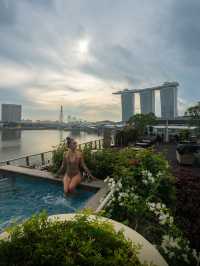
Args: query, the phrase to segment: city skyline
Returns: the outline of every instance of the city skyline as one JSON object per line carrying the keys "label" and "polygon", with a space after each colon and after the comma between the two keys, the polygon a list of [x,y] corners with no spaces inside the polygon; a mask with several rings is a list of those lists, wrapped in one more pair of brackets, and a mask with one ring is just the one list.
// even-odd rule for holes
{"label": "city skyline", "polygon": [[99,1],[27,0],[16,1],[8,0],[1,0],[0,5],[0,103],[8,103],[21,104],[23,108],[23,117],[35,120],[39,119],[43,120],[47,119],[57,120],[59,106],[63,105],[66,115],[76,116],[90,121],[107,119],[117,121],[121,120],[121,106],[119,97],[115,97],[112,93],[126,88],[137,89],[154,86],[170,80],[176,80],[180,83],[179,92],[179,113],[183,114],[185,108],[200,100],[200,94],[198,90],[199,76],[199,52],[200,20],[199,16],[200,4],[197,0],[184,0],[180,2],[173,0],[156,1],[143,0],[139,2],[134,0],[120,1]]}

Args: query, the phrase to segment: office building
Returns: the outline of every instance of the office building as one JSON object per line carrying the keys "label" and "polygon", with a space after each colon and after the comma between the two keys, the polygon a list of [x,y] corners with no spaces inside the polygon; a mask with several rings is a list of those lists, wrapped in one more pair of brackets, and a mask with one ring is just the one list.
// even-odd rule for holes
{"label": "office building", "polygon": [[122,112],[122,120],[124,121],[128,121],[130,117],[134,114],[135,106],[135,96],[134,94],[129,92],[130,91],[126,89],[121,95]]}
{"label": "office building", "polygon": [[3,123],[16,123],[21,121],[22,109],[21,105],[9,104],[2,104],[1,109],[1,119]]}

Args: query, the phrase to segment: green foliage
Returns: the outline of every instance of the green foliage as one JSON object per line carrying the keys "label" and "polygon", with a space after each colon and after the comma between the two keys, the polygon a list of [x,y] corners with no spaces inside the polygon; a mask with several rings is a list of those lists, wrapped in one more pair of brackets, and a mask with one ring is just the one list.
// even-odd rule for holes
{"label": "green foliage", "polygon": [[197,126],[198,128],[198,134],[200,134],[200,102],[198,102],[198,104],[194,106],[189,107],[185,113],[186,116],[189,117],[189,125]]}
{"label": "green foliage", "polygon": [[34,265],[41,266],[75,266],[79,265],[83,266],[90,265],[100,266],[104,265],[115,266],[119,265],[134,266],[147,266],[147,264],[141,264],[138,259],[139,247],[127,240],[125,238],[122,232],[116,232],[111,224],[107,222],[104,222],[97,217],[94,219],[89,219],[87,214],[80,214],[70,221],[58,221],[50,222],[45,214],[41,214],[38,216],[34,216],[23,224],[13,229],[8,240],[0,240],[0,265],[5,266],[36,266]]}
{"label": "green foliage", "polygon": [[138,151],[128,148],[118,151],[117,165],[114,168],[113,175],[107,179],[108,185],[114,189],[113,196],[107,205],[106,210],[107,211],[106,215],[110,218],[124,223],[137,231],[152,243],[157,246],[157,248],[171,266],[182,265],[198,265],[195,254],[189,246],[189,243],[182,232],[176,224],[173,217],[175,213],[175,192],[174,179],[171,173],[168,163],[161,154],[155,153],[155,151],[150,149],[146,149]]}
{"label": "green foliage", "polygon": [[155,124],[156,120],[156,116],[152,113],[148,113],[150,114],[136,114],[131,117],[128,122],[129,124],[134,125],[134,126],[138,131],[141,136],[144,135],[146,127]]}
{"label": "green foliage", "polygon": [[182,129],[180,132],[180,140],[183,141],[188,141],[190,137],[190,130],[188,129]]}
{"label": "green foliage", "polygon": [[64,154],[67,150],[67,147],[65,143],[61,143],[53,152],[52,163],[51,169],[50,170],[54,173],[56,173],[59,169],[62,163],[63,158]]}
{"label": "green foliage", "polygon": [[133,126],[128,126],[126,127],[122,130],[118,132],[117,133],[115,137],[115,142],[117,146],[126,146],[130,143],[135,143],[139,136],[139,133],[137,129],[132,127]]}
{"label": "green foliage", "polygon": [[[114,169],[112,177],[116,180],[120,180],[128,187],[137,187],[137,193],[146,199],[160,200],[168,206],[174,206],[175,200],[175,192],[174,179],[171,174],[168,163],[161,154],[155,153],[155,151],[151,149],[146,149],[138,151],[131,149],[127,148],[122,150],[118,154],[118,158],[116,166]],[[145,172],[148,172],[151,177],[152,181],[146,184],[143,182],[145,178]]]}
{"label": "green foliage", "polygon": [[111,149],[105,149],[97,151],[94,154],[91,149],[85,148],[83,151],[84,159],[86,163],[86,164],[94,176],[100,179],[104,179],[108,176],[112,175],[114,168],[116,164],[117,152]]}

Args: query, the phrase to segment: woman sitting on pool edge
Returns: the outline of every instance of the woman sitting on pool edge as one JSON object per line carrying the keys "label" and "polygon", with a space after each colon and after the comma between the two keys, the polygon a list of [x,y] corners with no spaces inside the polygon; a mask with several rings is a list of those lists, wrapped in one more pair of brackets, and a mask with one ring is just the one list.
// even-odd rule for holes
{"label": "woman sitting on pool edge", "polygon": [[82,177],[81,172],[81,168],[94,180],[96,179],[91,173],[85,164],[83,156],[81,152],[77,150],[77,142],[72,138],[68,137],[66,138],[67,142],[66,144],[69,150],[64,153],[62,164],[56,176],[59,176],[64,173],[63,181],[64,187],[64,192],[65,194],[73,192],[75,189],[81,182]]}

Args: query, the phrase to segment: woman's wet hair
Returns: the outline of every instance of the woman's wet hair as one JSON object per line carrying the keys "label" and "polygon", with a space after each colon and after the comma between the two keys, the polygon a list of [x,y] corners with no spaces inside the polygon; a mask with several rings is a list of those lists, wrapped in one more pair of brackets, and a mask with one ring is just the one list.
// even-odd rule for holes
{"label": "woman's wet hair", "polygon": [[73,138],[67,137],[66,140],[66,144],[69,149],[69,147],[70,145],[73,140]]}

